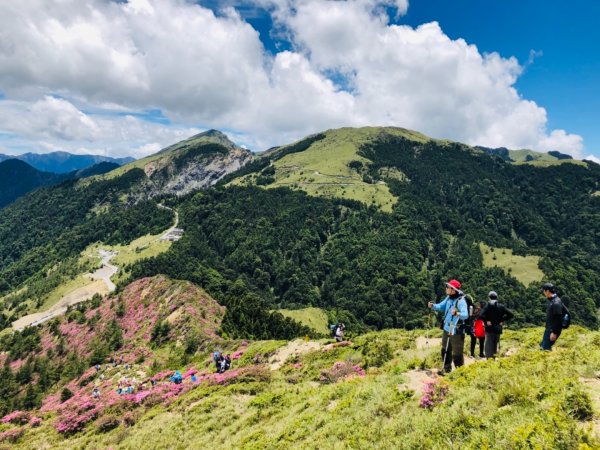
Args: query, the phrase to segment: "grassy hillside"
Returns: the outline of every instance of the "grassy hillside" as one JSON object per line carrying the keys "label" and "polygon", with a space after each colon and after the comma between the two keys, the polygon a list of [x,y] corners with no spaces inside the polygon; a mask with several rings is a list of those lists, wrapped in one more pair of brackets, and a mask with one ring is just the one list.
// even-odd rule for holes
{"label": "grassy hillside", "polygon": [[547,167],[555,165],[568,164],[572,164],[585,166],[585,162],[579,160],[569,159],[561,159],[548,153],[537,152],[525,149],[519,150],[508,150],[509,156],[516,164],[527,164],[539,167]]}
{"label": "grassy hillside", "polygon": [[540,256],[522,256],[514,255],[512,249],[498,248],[492,248],[480,242],[480,246],[483,257],[483,264],[487,267],[498,267],[518,280],[524,285],[527,286],[535,282],[540,282],[544,277],[543,271],[539,269],[540,260]]}
{"label": "grassy hillside", "polygon": [[305,309],[294,310],[282,309],[278,311],[286,317],[290,317],[298,322],[311,328],[319,333],[325,334],[329,333],[327,316],[324,310],[317,308],[303,308]]}
{"label": "grassy hillside", "polygon": [[[541,352],[536,348],[542,332],[540,328],[504,333],[500,359],[487,361],[468,359],[466,366],[444,378],[436,377],[432,371],[439,363],[438,331],[388,331],[358,336],[347,347],[318,342],[263,341],[240,345],[232,370],[218,377],[200,366],[196,383],[186,377],[181,388],[164,397],[124,398],[96,416],[90,416],[82,431],[67,433],[57,431],[60,422],[53,411],[32,412],[27,417],[28,424],[4,423],[0,426],[0,439],[13,448],[49,448],[179,449],[198,448],[235,449],[459,449],[592,449],[599,448],[599,389],[600,353],[595,350],[600,343],[600,334],[575,327],[565,332],[552,353]],[[282,367],[269,363],[279,356],[289,355]],[[190,371],[191,365],[170,367]],[[85,374],[92,379],[98,377],[93,370]],[[169,381],[160,381],[157,386],[169,387]]]}
{"label": "grassy hillside", "polygon": [[[427,142],[431,139],[414,131],[398,128],[363,127],[365,128],[344,128],[325,131],[323,139],[317,140],[304,151],[288,153],[288,148],[298,144],[281,147],[270,155],[275,157],[272,166],[272,180],[265,184],[270,188],[285,187],[303,190],[310,195],[331,198],[342,198],[360,201],[366,204],[374,204],[382,210],[389,212],[397,201],[383,180],[377,183],[366,181],[362,174],[350,166],[351,161],[366,166],[371,162],[358,154],[360,146],[372,140],[383,133],[406,138],[419,143]],[[258,173],[233,181],[232,185],[261,183]],[[403,178],[402,173],[393,176]],[[277,157],[278,153],[286,156]]]}

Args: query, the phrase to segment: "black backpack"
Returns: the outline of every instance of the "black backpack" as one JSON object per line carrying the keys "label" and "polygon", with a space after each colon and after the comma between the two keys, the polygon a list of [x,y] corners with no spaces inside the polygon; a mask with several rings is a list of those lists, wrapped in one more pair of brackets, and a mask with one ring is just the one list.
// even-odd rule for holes
{"label": "black backpack", "polygon": [[565,305],[563,303],[562,310],[562,318],[561,316],[562,329],[566,329],[570,327],[571,321],[571,316],[569,311]]}

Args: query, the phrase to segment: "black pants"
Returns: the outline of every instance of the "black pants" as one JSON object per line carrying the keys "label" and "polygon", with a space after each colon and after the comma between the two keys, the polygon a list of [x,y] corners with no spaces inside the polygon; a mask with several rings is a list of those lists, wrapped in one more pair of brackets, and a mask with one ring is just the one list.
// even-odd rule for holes
{"label": "black pants", "polygon": [[485,343],[485,358],[493,358],[497,352],[500,338],[501,335],[498,333],[494,333],[486,332]]}
{"label": "black pants", "polygon": [[470,348],[470,353],[471,357],[475,357],[474,353],[477,341],[479,341],[479,355],[480,357],[484,357],[484,347],[485,337],[483,337],[477,338],[473,333],[469,336],[471,337]]}
{"label": "black pants", "polygon": [[452,368],[452,362],[454,362],[454,366],[458,368],[464,364],[464,357],[463,353],[464,341],[464,334],[462,333],[456,334],[449,336],[448,332],[444,331],[442,339],[442,346],[441,353],[445,372],[451,372]]}

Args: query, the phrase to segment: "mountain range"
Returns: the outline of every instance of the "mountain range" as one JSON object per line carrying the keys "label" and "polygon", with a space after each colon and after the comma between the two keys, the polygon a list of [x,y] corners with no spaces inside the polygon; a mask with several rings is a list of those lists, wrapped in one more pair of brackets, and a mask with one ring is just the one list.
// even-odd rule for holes
{"label": "mountain range", "polygon": [[29,192],[40,187],[53,185],[68,180],[83,178],[108,172],[120,166],[112,162],[102,162],[66,173],[55,173],[40,171],[25,162],[18,159],[8,159],[0,163],[0,208],[1,208]]}
{"label": "mountain range", "polygon": [[78,155],[60,151],[42,154],[34,153],[28,153],[17,155],[8,155],[0,154],[0,162],[10,159],[17,159],[25,162],[40,171],[61,174],[83,169],[101,162],[110,162],[122,165],[135,160],[131,157],[115,158],[97,155]]}
{"label": "mountain range", "polygon": [[[542,449],[561,441],[567,449],[599,442],[586,428],[593,419],[595,404],[584,386],[600,368],[597,347],[600,279],[600,165],[555,154],[541,154],[525,150],[489,149],[433,139],[414,131],[389,126],[327,130],[257,155],[237,146],[219,131],[210,130],[110,171],[39,188],[0,210],[0,360],[2,369],[0,442],[18,446],[170,448],[174,447],[271,448],[333,448],[340,442],[408,448],[437,448],[447,443],[446,435],[467,448],[526,448],[535,440]],[[426,302],[442,298],[446,280],[456,277],[477,303],[492,289],[515,314],[503,338],[502,360],[471,363],[443,380],[431,374],[439,359],[439,343],[430,344],[438,318],[429,314]],[[572,314],[575,325],[562,335],[552,356],[536,352],[545,315],[545,300],[538,290],[543,281],[553,281]],[[305,307],[319,308],[329,323],[343,322],[354,342],[329,345],[319,329],[280,314],[279,309],[302,311]],[[92,280],[106,265],[102,257],[113,253],[115,293],[94,290],[102,281]],[[213,351],[231,353],[235,369],[221,374],[213,373]],[[53,310],[64,304],[65,313],[28,321],[32,313]],[[17,319],[32,325],[17,331],[10,325]],[[168,381],[176,369],[182,373],[182,384]],[[129,383],[136,386],[133,394],[117,392]],[[482,395],[496,407],[480,409]],[[482,421],[464,426],[467,416]],[[91,397],[95,386],[102,396]]]}

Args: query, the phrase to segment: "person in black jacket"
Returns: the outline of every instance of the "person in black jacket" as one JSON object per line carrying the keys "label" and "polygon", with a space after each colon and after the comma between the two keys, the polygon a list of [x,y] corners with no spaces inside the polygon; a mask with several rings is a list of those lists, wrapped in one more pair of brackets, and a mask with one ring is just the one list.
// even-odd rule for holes
{"label": "person in black jacket", "polygon": [[488,295],[489,300],[487,304],[479,314],[479,318],[483,320],[485,325],[485,342],[484,347],[485,357],[488,359],[494,357],[497,352],[503,323],[513,317],[513,313],[502,304],[498,302],[498,294],[494,291],[490,291]]}
{"label": "person in black jacket", "polygon": [[547,351],[551,351],[552,347],[562,332],[562,326],[563,304],[561,300],[558,296],[556,287],[551,283],[545,283],[541,289],[547,301],[545,330],[542,341],[540,345],[541,349]]}

